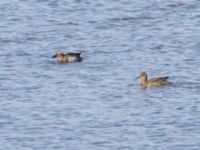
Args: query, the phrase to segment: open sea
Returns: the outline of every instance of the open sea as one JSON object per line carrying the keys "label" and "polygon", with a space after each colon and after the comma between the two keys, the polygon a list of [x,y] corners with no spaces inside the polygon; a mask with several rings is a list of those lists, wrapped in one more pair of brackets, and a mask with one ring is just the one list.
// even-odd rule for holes
{"label": "open sea", "polygon": [[[200,0],[194,0],[62,0],[0,0],[0,131],[0,150],[200,150]],[[150,77],[170,76],[169,81],[174,82],[173,86],[140,90],[140,80],[135,79],[141,71],[146,71]],[[82,52],[83,62],[78,63],[58,64],[55,59],[51,58],[59,49],[68,52]]]}

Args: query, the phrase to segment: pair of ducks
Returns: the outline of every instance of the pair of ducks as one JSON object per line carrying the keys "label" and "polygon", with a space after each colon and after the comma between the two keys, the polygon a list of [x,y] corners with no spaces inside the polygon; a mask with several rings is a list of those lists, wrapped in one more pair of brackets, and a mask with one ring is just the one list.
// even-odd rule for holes
{"label": "pair of ducks", "polygon": [[[141,72],[138,78],[141,78],[141,84],[140,84],[142,89],[148,88],[151,87],[156,87],[160,86],[169,85],[172,83],[166,80],[169,78],[168,76],[164,77],[160,77],[149,79],[151,80],[148,80],[148,76],[146,72]],[[72,62],[81,62],[82,60],[81,53],[71,53],[73,52],[68,53],[64,53],[60,51],[59,51],[51,58],[57,58],[57,62],[61,64]]]}

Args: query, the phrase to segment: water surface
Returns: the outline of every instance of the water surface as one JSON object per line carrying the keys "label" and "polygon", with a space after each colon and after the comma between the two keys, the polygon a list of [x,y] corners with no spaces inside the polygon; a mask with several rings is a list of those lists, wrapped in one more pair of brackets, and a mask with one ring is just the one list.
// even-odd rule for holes
{"label": "water surface", "polygon": [[[0,2],[0,43],[1,47],[0,54],[0,91],[0,149],[12,150],[17,149],[24,150],[33,149],[42,150],[46,149],[73,150],[141,150],[147,149],[152,150],[198,150],[200,146],[200,67],[200,48],[200,2],[196,0],[171,0],[167,1],[161,0],[142,0],[138,1],[120,0],[98,1],[84,0],[11,0]],[[170,76],[170,80],[175,86],[140,90],[139,85],[139,80],[135,80],[141,71],[147,71],[150,77],[166,75]],[[84,58],[83,62],[60,65],[51,58],[58,49],[66,51],[81,52]]]}

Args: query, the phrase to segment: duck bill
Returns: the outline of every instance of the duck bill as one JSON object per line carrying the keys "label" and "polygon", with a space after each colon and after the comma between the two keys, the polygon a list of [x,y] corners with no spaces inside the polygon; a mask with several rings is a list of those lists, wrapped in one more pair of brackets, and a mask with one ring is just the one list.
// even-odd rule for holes
{"label": "duck bill", "polygon": [[56,58],[57,55],[53,55],[52,58]]}
{"label": "duck bill", "polygon": [[140,78],[141,77],[139,76],[134,79],[136,80]]}

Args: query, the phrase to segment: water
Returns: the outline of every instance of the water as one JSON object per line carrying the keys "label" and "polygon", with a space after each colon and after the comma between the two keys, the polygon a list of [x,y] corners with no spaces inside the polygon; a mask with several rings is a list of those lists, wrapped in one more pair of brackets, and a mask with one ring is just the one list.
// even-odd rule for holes
{"label": "water", "polygon": [[[200,0],[171,0],[167,1],[161,0],[142,0],[138,1],[122,0],[97,1],[89,0],[27,0],[0,1],[0,44],[1,48],[0,53],[0,91],[0,149],[12,150],[16,149],[25,150],[33,149],[38,150],[50,149],[69,150],[147,150],[200,150],[200,66],[200,48]],[[148,72],[150,78],[167,74],[175,86],[143,90],[139,89],[139,80],[134,80],[142,70]],[[58,49],[75,52],[82,52],[85,61],[79,63],[73,63],[62,65],[57,64],[52,57]]]}

